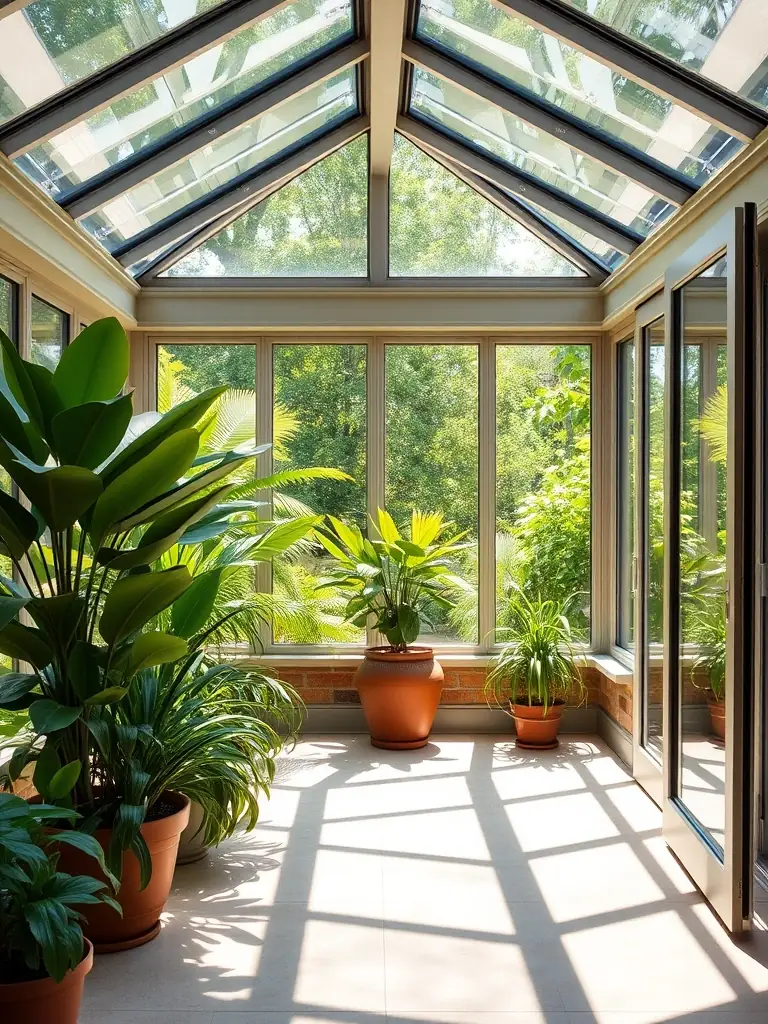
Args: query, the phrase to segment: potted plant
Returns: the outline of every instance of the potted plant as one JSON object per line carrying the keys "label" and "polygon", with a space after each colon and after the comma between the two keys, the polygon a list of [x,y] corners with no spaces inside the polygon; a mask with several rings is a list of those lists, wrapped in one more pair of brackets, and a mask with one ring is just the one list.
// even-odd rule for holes
{"label": "potted plant", "polygon": [[0,1016],[16,1024],[76,1024],[86,976],[93,965],[93,947],[83,936],[77,907],[102,903],[116,906],[105,884],[87,875],[75,876],[57,871],[60,842],[73,843],[80,852],[104,864],[102,850],[94,838],[77,831],[58,837],[44,826],[60,820],[72,821],[78,817],[75,811],[42,804],[31,805],[13,794],[0,793]]}
{"label": "potted plant", "polygon": [[706,692],[711,728],[715,736],[721,740],[725,740],[726,719],[725,692],[727,649],[727,631],[724,600],[722,594],[714,595],[696,611],[690,638],[695,645],[698,653],[691,668],[691,677],[693,684]]}
{"label": "potted plant", "polygon": [[583,697],[584,689],[572,644],[572,632],[563,604],[555,601],[530,598],[516,585],[508,607],[508,617],[512,625],[496,631],[507,638],[507,642],[492,664],[486,680],[486,695],[503,708],[510,707],[517,734],[517,746],[526,749],[552,749],[556,747],[563,707],[574,692]]}
{"label": "potted plant", "polygon": [[387,645],[368,648],[354,678],[374,746],[389,749],[414,749],[426,745],[440,698],[444,674],[430,647],[414,645],[420,633],[422,619],[428,620],[431,608],[450,609],[455,605],[450,595],[465,585],[452,569],[449,558],[467,545],[460,543],[465,534],[444,538],[451,526],[439,513],[412,512],[409,538],[404,537],[388,513],[380,509],[374,525],[381,539],[365,539],[360,529],[329,516],[327,530],[317,532],[319,541],[338,563],[318,589],[335,588],[347,597],[346,617],[361,628],[370,623],[387,639]]}
{"label": "potted plant", "polygon": [[[110,318],[88,326],[65,350],[54,372],[21,359],[11,341],[0,331],[6,392],[0,396],[0,462],[31,507],[0,491],[0,541],[14,568],[14,578],[0,578],[0,653],[30,665],[30,671],[0,675],[0,709],[28,710],[33,734],[19,742],[8,771],[12,782],[32,763],[35,787],[47,803],[72,805],[82,816],[80,827],[102,841],[111,872],[124,876],[119,896],[127,921],[137,918],[129,906],[149,884],[154,869],[169,884],[179,838],[190,814],[187,796],[165,793],[150,804],[139,774],[125,773],[118,781],[110,772],[115,762],[105,754],[106,724],[117,720],[117,707],[143,670],[182,659],[189,648],[185,639],[149,626],[158,614],[170,607],[192,586],[193,578],[185,564],[156,569],[153,563],[230,493],[225,479],[252,460],[260,449],[199,454],[200,434],[197,426],[226,388],[211,388],[166,412],[132,417],[132,395],[123,393],[129,366],[129,342],[119,322]],[[132,732],[119,730],[112,737],[128,759],[137,741]],[[157,933],[155,926],[140,934],[120,935],[118,947],[146,942]],[[104,948],[116,948],[107,935],[99,937]],[[63,850],[63,866],[73,854]]]}

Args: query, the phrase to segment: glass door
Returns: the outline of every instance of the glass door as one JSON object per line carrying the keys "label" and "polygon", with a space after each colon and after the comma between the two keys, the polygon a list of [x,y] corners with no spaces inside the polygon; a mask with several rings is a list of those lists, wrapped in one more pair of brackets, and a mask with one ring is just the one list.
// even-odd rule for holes
{"label": "glass door", "polygon": [[665,839],[728,928],[736,933],[750,926],[752,880],[752,795],[755,620],[756,400],[756,209],[752,205],[738,209],[671,265],[667,274],[664,419],[663,736],[663,830]]}

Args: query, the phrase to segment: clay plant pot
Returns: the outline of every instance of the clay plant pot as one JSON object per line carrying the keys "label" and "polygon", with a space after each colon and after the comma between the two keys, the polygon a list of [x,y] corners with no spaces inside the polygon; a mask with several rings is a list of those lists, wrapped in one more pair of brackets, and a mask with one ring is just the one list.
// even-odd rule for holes
{"label": "clay plant pot", "polygon": [[712,696],[708,696],[708,705],[711,727],[713,734],[719,739],[724,741],[726,735],[725,700],[717,700]]}
{"label": "clay plant pot", "polygon": [[177,865],[184,865],[197,862],[206,856],[210,847],[205,843],[203,829],[205,818],[205,813],[202,806],[196,800],[191,800],[189,821],[181,835],[176,862]]}
{"label": "clay plant pot", "polygon": [[538,750],[554,749],[559,745],[558,736],[564,704],[561,700],[548,705],[546,715],[544,715],[544,707],[540,705],[512,704],[512,716],[515,722],[517,737],[516,746],[523,749]]}
{"label": "clay plant pot", "polygon": [[86,939],[87,951],[83,959],[75,969],[67,973],[59,984],[49,977],[41,979],[0,985],[0,1019],[13,1024],[77,1024],[85,980],[93,965],[93,946]]}
{"label": "clay plant pot", "polygon": [[[103,904],[83,907],[82,911],[87,920],[83,922],[83,932],[93,944],[97,954],[117,952],[143,945],[156,937],[160,930],[160,918],[170,892],[180,837],[189,820],[190,802],[185,795],[167,792],[162,795],[161,802],[177,809],[167,816],[146,822],[140,830],[151,853],[152,873],[148,886],[141,891],[139,862],[130,850],[123,855],[121,886],[116,898],[123,910],[122,917],[113,909]],[[66,845],[61,847],[60,870],[73,874],[87,874],[106,881],[94,861],[75,848]],[[99,829],[94,834],[103,849],[108,850],[112,829]]]}
{"label": "clay plant pot", "polygon": [[366,649],[364,660],[356,671],[355,680],[373,745],[380,748],[396,750],[416,749],[426,745],[440,699],[444,674],[430,647],[413,647],[401,654],[384,647]]}

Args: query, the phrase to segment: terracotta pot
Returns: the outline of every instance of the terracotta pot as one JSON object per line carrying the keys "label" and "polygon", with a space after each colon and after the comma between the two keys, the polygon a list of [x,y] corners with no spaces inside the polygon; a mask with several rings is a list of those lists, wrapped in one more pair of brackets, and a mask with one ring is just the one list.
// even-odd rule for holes
{"label": "terracotta pot", "polygon": [[176,862],[177,865],[184,865],[197,862],[207,855],[209,847],[205,842],[203,836],[203,829],[205,813],[202,806],[196,800],[191,800],[189,821],[181,835]]}
{"label": "terracotta pot", "polygon": [[557,748],[559,742],[557,737],[561,721],[564,702],[556,702],[547,706],[547,712],[545,717],[543,706],[531,706],[527,704],[512,704],[512,716],[515,722],[517,737],[516,745],[523,749],[541,750]]}
{"label": "terracotta pot", "polygon": [[724,740],[726,735],[725,730],[726,726],[725,715],[725,700],[717,700],[712,697],[708,697],[708,704],[711,726],[712,731],[717,738]]}
{"label": "terracotta pot", "polygon": [[364,660],[356,671],[355,680],[373,745],[385,749],[416,749],[426,745],[440,698],[444,676],[442,668],[434,657],[432,648],[413,647],[402,653],[393,652],[388,647],[366,649]]}
{"label": "terracotta pot", "polygon": [[[126,852],[123,857],[121,886],[116,898],[123,910],[123,917],[110,907],[100,904],[81,908],[86,920],[83,924],[83,931],[93,944],[96,953],[109,953],[137,947],[155,938],[160,930],[160,918],[170,893],[180,836],[189,821],[190,803],[188,797],[175,793],[163,793],[162,800],[178,808],[175,812],[165,817],[144,823],[141,832],[148,846],[152,861],[152,875],[147,888],[140,890],[140,872],[138,860],[132,852]],[[60,870],[73,874],[86,874],[105,880],[91,858],[67,845],[61,847]],[[94,835],[105,850],[109,847],[112,829],[98,829]]]}
{"label": "terracotta pot", "polygon": [[75,969],[67,973],[59,984],[49,977],[38,980],[6,984],[0,984],[0,1019],[17,1024],[77,1024],[85,980],[93,965],[93,946],[86,939],[87,949],[85,957]]}

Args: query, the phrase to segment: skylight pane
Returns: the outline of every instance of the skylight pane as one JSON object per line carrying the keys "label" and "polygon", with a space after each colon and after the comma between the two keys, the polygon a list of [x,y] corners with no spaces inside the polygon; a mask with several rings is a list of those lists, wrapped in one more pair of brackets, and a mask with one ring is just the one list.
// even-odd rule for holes
{"label": "skylight pane", "polygon": [[[603,262],[608,269],[614,270],[626,260],[627,255],[615,249],[608,243],[558,215],[546,210],[529,200],[525,200],[523,204],[529,207],[579,245]],[[522,201],[517,195],[518,201]]]}
{"label": "skylight pane", "polygon": [[361,136],[318,163],[227,226],[160,276],[181,278],[254,277],[364,277],[367,272],[368,171],[367,136]]}
{"label": "skylight pane", "polygon": [[610,170],[594,159],[584,156],[563,142],[532,127],[481,98],[473,96],[444,80],[416,67],[414,71],[411,103],[412,111],[478,149],[494,156],[643,235],[647,235],[673,212],[674,207],[651,191]]}
{"label": "skylight pane", "polygon": [[311,55],[353,33],[351,3],[338,0],[301,0],[212,47],[164,75],[113,102],[110,106],[71,126],[24,155],[16,163],[55,198],[147,148],[155,146],[190,123],[206,117],[244,92],[305,62]]}
{"label": "skylight pane", "polygon": [[768,109],[768,4],[763,0],[667,0],[564,0],[569,4],[687,68]]}
{"label": "skylight pane", "polygon": [[687,176],[701,185],[742,148],[739,141],[712,124],[553,36],[493,5],[489,0],[466,0],[460,7],[446,0],[424,0],[421,5],[417,33],[428,42],[433,43],[526,91]]}
{"label": "skylight pane", "polygon": [[330,124],[354,113],[357,107],[356,77],[354,69],[349,69],[287,101],[268,113],[233,130],[192,155],[106,204],[82,220],[83,226],[110,250],[242,175],[303,143]]}
{"label": "skylight pane", "polygon": [[17,115],[159,38],[182,23],[220,4],[223,0],[111,0],[103,3],[91,0],[39,0],[2,19],[0,61],[0,122]]}
{"label": "skylight pane", "polygon": [[402,136],[396,135],[390,177],[390,273],[394,276],[434,277],[482,277],[505,276],[528,277],[563,277],[584,276],[582,271],[431,158]]}

